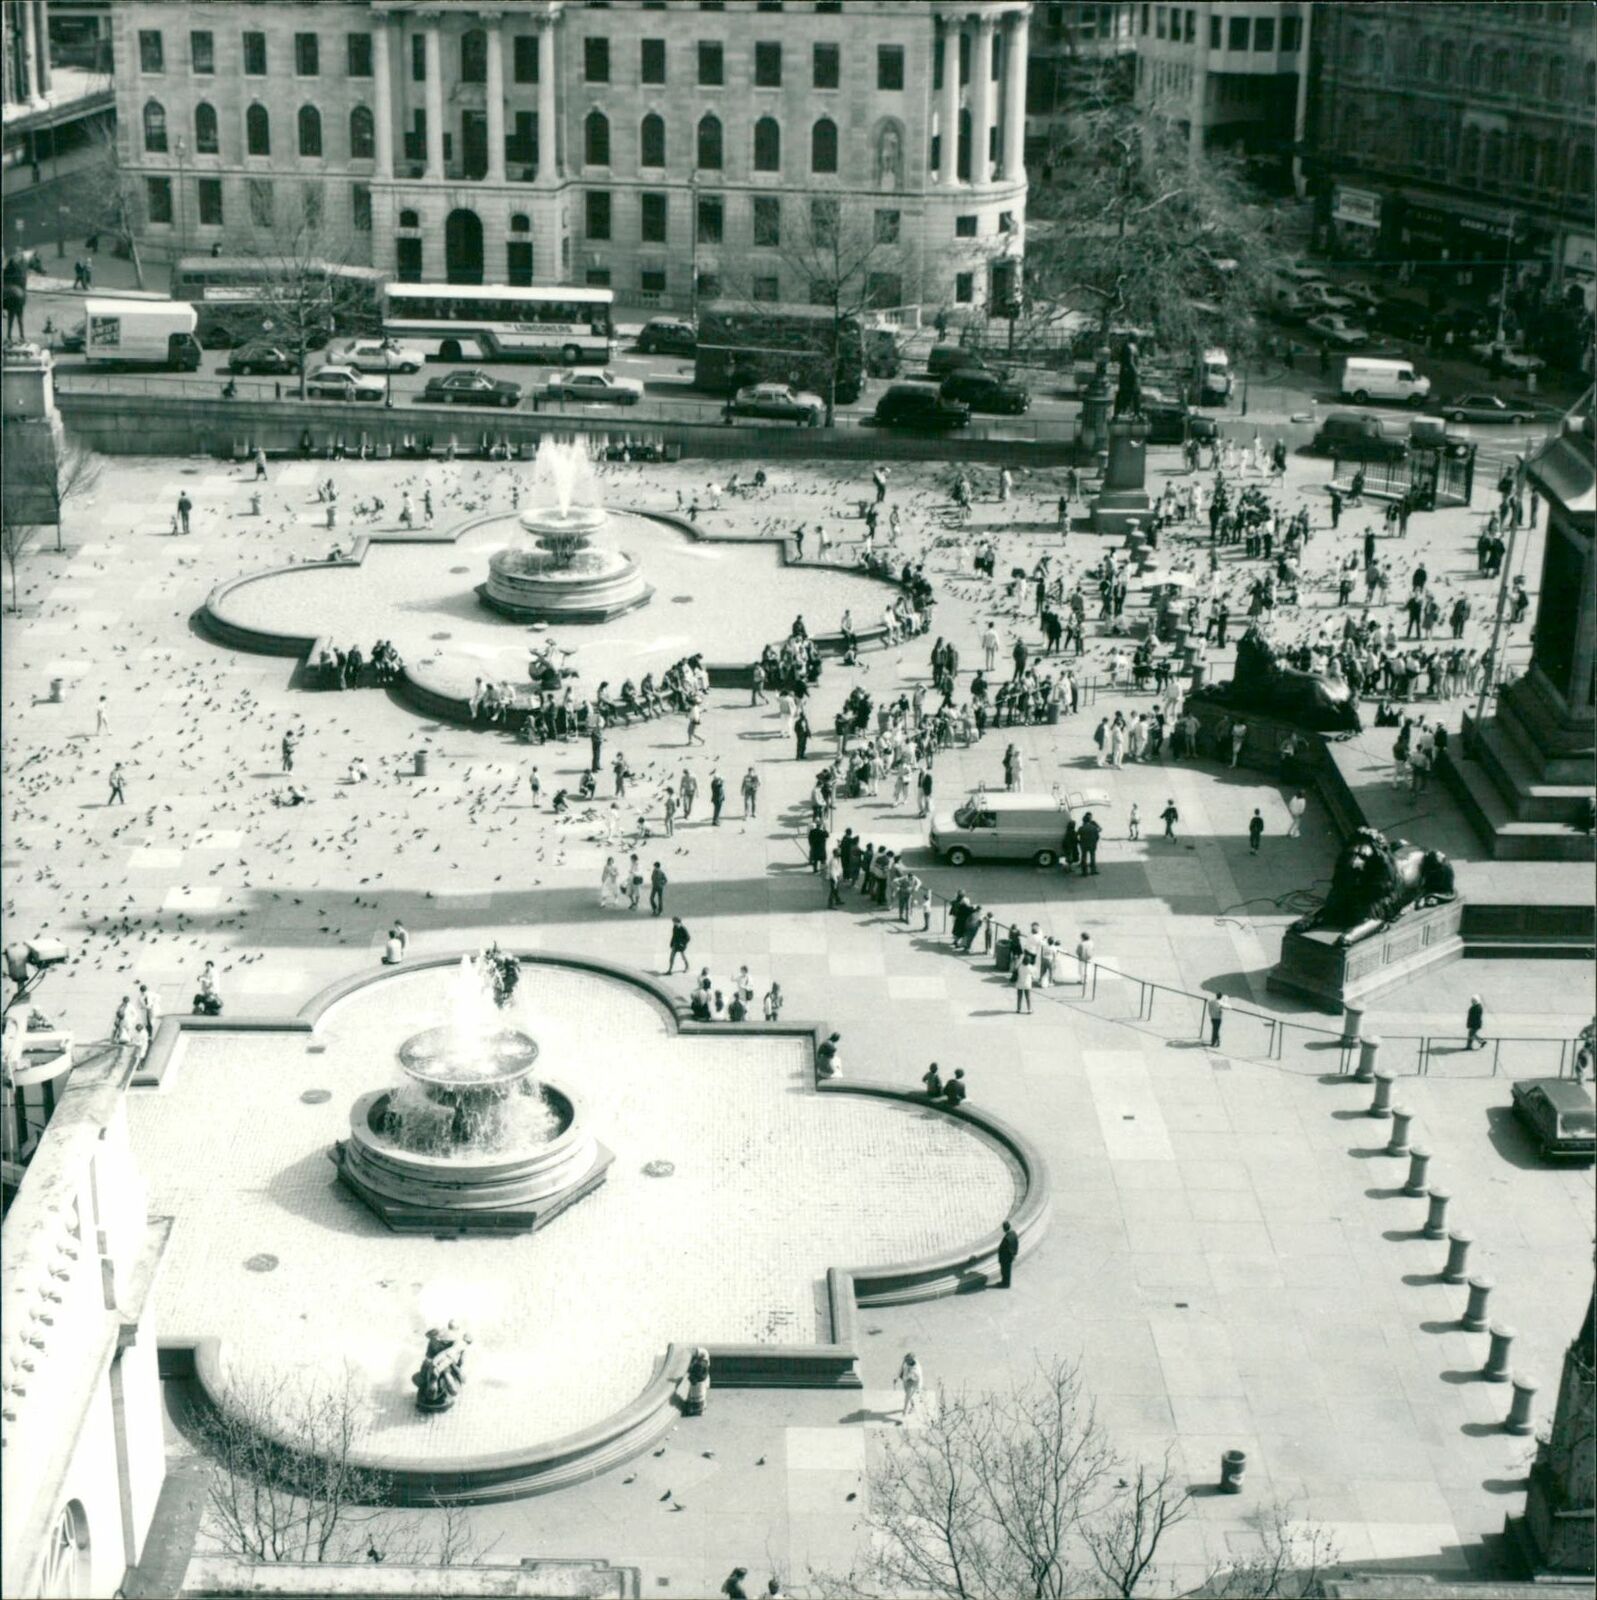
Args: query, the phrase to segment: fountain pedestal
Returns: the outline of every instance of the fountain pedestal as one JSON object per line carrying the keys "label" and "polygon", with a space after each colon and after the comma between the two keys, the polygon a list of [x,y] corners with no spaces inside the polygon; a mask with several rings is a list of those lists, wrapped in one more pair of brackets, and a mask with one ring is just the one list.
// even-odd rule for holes
{"label": "fountain pedestal", "polygon": [[624,552],[592,544],[607,519],[601,507],[579,506],[566,509],[546,508],[524,513],[519,520],[536,541],[536,548],[502,550],[490,558],[488,579],[476,592],[488,607],[517,619],[574,622],[601,622],[647,603],[654,591],[644,583],[639,564]]}

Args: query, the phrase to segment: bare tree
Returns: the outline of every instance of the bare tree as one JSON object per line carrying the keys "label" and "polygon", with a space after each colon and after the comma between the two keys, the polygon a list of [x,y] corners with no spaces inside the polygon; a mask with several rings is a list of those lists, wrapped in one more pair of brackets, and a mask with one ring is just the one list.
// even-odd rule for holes
{"label": "bare tree", "polygon": [[15,615],[20,611],[17,565],[20,557],[36,540],[40,530],[39,525],[14,519],[9,513],[0,514],[0,551],[10,572],[11,582],[11,610]]}
{"label": "bare tree", "polygon": [[1338,1561],[1338,1550],[1326,1529],[1316,1524],[1293,1517],[1290,1505],[1274,1500],[1258,1510],[1250,1520],[1258,1540],[1257,1549],[1239,1561],[1212,1574],[1194,1593],[1208,1600],[1299,1600],[1319,1594],[1322,1575]]}
{"label": "bare tree", "polygon": [[54,505],[56,533],[56,551],[62,551],[62,528],[66,503],[75,497],[92,492],[101,479],[103,462],[82,440],[70,435],[62,435],[47,465],[46,488]]}
{"label": "bare tree", "polygon": [[1098,1571],[1113,1594],[1123,1600],[1131,1600],[1153,1566],[1165,1534],[1189,1515],[1190,1493],[1178,1485],[1168,1452],[1158,1469],[1138,1462],[1130,1479],[1119,1479],[1117,1490],[1096,1519],[1083,1527],[1083,1535]]}
{"label": "bare tree", "polygon": [[142,183],[138,175],[127,171],[121,163],[115,126],[97,121],[90,126],[90,159],[73,172],[72,180],[77,213],[86,218],[93,234],[111,239],[114,246],[131,257],[139,289],[145,288],[144,266],[138,242],[146,221]]}

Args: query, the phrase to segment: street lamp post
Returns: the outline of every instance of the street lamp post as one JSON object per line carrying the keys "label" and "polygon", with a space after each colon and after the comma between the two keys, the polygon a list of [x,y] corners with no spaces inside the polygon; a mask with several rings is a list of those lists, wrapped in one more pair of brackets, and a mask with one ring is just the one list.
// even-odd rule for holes
{"label": "street lamp post", "polygon": [[178,219],[178,254],[182,255],[186,250],[185,164],[187,153],[187,144],[185,136],[179,135],[174,146],[178,165],[178,193],[177,197]]}
{"label": "street lamp post", "polygon": [[690,174],[689,183],[689,221],[691,252],[690,275],[690,314],[696,329],[697,325],[699,287],[699,230],[697,206],[697,171]]}

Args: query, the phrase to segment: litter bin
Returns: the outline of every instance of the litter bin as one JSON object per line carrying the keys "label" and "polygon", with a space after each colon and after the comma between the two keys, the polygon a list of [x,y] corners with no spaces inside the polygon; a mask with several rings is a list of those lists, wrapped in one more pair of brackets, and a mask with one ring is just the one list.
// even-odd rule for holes
{"label": "litter bin", "polygon": [[63,702],[65,682],[63,678],[55,677],[50,680],[50,689],[49,698],[51,703],[59,703]]}
{"label": "litter bin", "polygon": [[1230,1450],[1222,1454],[1220,1490],[1224,1493],[1237,1494],[1242,1491],[1246,1462],[1246,1453],[1239,1450]]}
{"label": "litter bin", "polygon": [[1049,701],[1047,723],[1051,726],[1059,724],[1061,707],[1058,698]]}
{"label": "litter bin", "polygon": [[424,749],[416,752],[414,763],[414,772],[417,777],[426,776],[428,772],[429,752]]}

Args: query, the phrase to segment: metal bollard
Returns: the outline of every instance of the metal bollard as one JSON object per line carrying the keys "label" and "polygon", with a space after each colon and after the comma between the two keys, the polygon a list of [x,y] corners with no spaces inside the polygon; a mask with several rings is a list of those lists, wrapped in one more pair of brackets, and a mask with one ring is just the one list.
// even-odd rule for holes
{"label": "metal bollard", "polygon": [[1392,1112],[1393,1128],[1386,1151],[1389,1156],[1398,1157],[1409,1154],[1409,1133],[1415,1114],[1402,1107],[1393,1107]]}
{"label": "metal bollard", "polygon": [[1473,1235],[1461,1230],[1453,1230],[1448,1233],[1449,1247],[1448,1256],[1441,1275],[1442,1281],[1454,1284],[1460,1284],[1466,1281],[1468,1255],[1473,1239]]}
{"label": "metal bollard", "polygon": [[1372,1075],[1374,1084],[1374,1091],[1371,1103],[1368,1109],[1368,1115],[1374,1118],[1385,1119],[1391,1116],[1391,1098],[1394,1079],[1391,1075],[1375,1070]]}
{"label": "metal bollard", "polygon": [[1344,1045],[1350,1045],[1360,1040],[1364,1013],[1362,1006],[1345,1005],[1344,1010],[1344,1024],[1343,1041]]}
{"label": "metal bollard", "polygon": [[[1379,1054],[1382,1042],[1379,1035],[1358,1039],[1359,1051],[1359,1063],[1356,1074],[1357,1082],[1375,1082],[1379,1076],[1377,1070]],[[1371,1114],[1378,1116],[1384,1115],[1384,1111],[1372,1105]],[[1379,1101],[1380,1106],[1385,1106],[1385,1101]]]}
{"label": "metal bollard", "polygon": [[1415,1145],[1410,1152],[1410,1169],[1404,1188],[1404,1193],[1409,1196],[1422,1197],[1428,1192],[1428,1170],[1432,1154],[1423,1147]]}
{"label": "metal bollard", "polygon": [[1432,1187],[1429,1192],[1429,1205],[1428,1214],[1423,1229],[1424,1237],[1431,1239],[1442,1239],[1446,1234],[1446,1215],[1451,1197],[1450,1192]]}
{"label": "metal bollard", "polygon": [[1512,1380],[1513,1390],[1511,1405],[1504,1424],[1505,1432],[1516,1435],[1527,1435],[1533,1432],[1533,1405],[1539,1386],[1534,1378],[1514,1376]]}
{"label": "metal bollard", "polygon": [[1484,1331],[1487,1325],[1487,1304],[1494,1285],[1494,1281],[1483,1276],[1473,1276],[1468,1279],[1469,1289],[1467,1304],[1461,1320],[1461,1325],[1465,1330],[1473,1332]]}
{"label": "metal bollard", "polygon": [[1510,1360],[1511,1348],[1518,1331],[1512,1325],[1490,1324],[1490,1345],[1487,1359],[1480,1375],[1487,1381],[1500,1383],[1510,1381]]}

